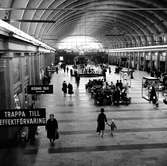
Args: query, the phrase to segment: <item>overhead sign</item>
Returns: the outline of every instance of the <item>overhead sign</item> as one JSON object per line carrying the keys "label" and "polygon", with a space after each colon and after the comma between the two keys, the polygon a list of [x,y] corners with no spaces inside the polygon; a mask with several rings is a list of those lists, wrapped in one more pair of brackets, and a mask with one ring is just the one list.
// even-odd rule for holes
{"label": "overhead sign", "polygon": [[30,94],[52,94],[53,92],[53,85],[28,85],[27,88],[27,93]]}
{"label": "overhead sign", "polygon": [[27,126],[36,125],[41,126],[46,125],[46,109],[44,108],[38,108],[36,109],[8,109],[0,110],[0,127],[5,126]]}

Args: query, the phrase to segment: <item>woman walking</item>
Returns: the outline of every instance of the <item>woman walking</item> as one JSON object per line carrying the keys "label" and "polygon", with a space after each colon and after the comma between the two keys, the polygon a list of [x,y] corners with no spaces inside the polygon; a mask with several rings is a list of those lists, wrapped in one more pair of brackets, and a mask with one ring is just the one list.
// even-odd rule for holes
{"label": "woman walking", "polygon": [[64,97],[66,97],[67,91],[67,83],[64,81],[62,85],[62,90],[64,94]]}
{"label": "woman walking", "polygon": [[53,146],[55,139],[58,139],[58,125],[57,121],[54,117],[54,114],[50,114],[50,119],[48,119],[46,126],[47,133],[47,137],[50,141],[50,142]]}
{"label": "woman walking", "polygon": [[69,83],[68,86],[68,93],[70,96],[71,97],[73,96],[71,95],[75,92],[73,92],[73,87],[71,83]]}
{"label": "woman walking", "polygon": [[105,126],[105,122],[107,122],[107,119],[105,114],[104,113],[104,108],[101,108],[101,112],[98,116],[97,121],[97,133],[98,131],[100,136],[100,133],[102,138],[104,135]]}

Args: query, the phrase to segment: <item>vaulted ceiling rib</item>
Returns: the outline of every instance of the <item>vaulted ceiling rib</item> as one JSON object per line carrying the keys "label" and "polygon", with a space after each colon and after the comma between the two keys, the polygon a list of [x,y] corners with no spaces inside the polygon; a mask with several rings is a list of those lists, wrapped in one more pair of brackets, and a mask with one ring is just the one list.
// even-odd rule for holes
{"label": "vaulted ceiling rib", "polygon": [[[5,9],[6,8],[11,8],[5,11],[0,11],[0,15],[1,19],[6,19],[12,24],[22,30],[38,38],[42,39],[49,44],[55,45],[63,38],[79,33],[81,34],[85,31],[85,35],[89,35],[97,39],[101,42],[107,44],[107,47],[112,47],[111,40],[123,45],[123,43],[132,43],[135,45],[141,45],[149,43],[152,43],[155,38],[167,33],[167,1],[165,0],[119,0],[51,0],[0,0],[0,7]],[[46,37],[49,40],[45,40]],[[157,8],[158,10],[154,10]]]}

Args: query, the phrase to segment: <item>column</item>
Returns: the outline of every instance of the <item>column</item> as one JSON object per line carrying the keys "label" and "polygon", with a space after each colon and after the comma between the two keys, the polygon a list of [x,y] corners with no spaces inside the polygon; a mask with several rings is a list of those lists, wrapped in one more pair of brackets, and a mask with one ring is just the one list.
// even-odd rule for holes
{"label": "column", "polygon": [[12,107],[11,97],[10,88],[11,90],[10,81],[10,67],[9,62],[10,64],[10,59],[5,58],[1,58],[0,61],[0,78],[1,82],[0,91],[0,97],[1,101],[0,104],[0,108],[7,108],[5,109]]}
{"label": "column", "polygon": [[162,52],[156,52],[155,55],[157,60],[156,64],[157,62],[157,71],[161,70],[160,69],[160,57],[162,54]]}
{"label": "column", "polygon": [[147,71],[147,62],[146,64],[147,58],[146,57],[148,53],[144,52],[143,53],[143,62],[144,60],[143,65],[144,65],[143,68],[144,66],[144,71]]}
{"label": "column", "polygon": [[167,72],[167,52],[164,53],[166,53],[165,56],[165,72]]}
{"label": "column", "polygon": [[[12,80],[12,75],[11,70],[12,72],[11,63],[11,58],[9,57],[2,57],[4,58],[0,58],[0,79],[1,83],[0,90],[0,109],[10,109],[14,107],[13,91]],[[0,133],[3,133],[0,136],[0,144],[4,144],[8,142],[9,140],[13,140],[15,136],[16,129],[15,127],[11,128],[4,127],[6,128],[0,128]]]}
{"label": "column", "polygon": [[40,70],[39,57],[39,53],[36,53],[34,57],[34,67],[35,73],[34,71],[35,79],[35,84],[38,85],[40,84]]}
{"label": "column", "polygon": [[150,52],[150,63],[149,61],[150,65],[150,71],[154,70],[153,69],[153,56],[154,52]]}

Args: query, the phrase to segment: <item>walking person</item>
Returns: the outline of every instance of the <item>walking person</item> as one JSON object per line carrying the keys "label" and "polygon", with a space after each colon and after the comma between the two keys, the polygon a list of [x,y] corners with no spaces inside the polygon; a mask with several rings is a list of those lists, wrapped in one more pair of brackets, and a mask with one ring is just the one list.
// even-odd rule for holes
{"label": "walking person", "polygon": [[62,90],[64,94],[64,97],[66,97],[67,91],[67,83],[64,81],[62,85]]}
{"label": "walking person", "polygon": [[111,67],[109,67],[109,74],[111,74]]}
{"label": "walking person", "polygon": [[106,80],[106,70],[105,67],[102,71],[103,77],[105,82]]}
{"label": "walking person", "polygon": [[118,106],[120,102],[120,91],[119,87],[116,87],[115,91],[114,92],[114,100],[116,105]]}
{"label": "walking person", "polygon": [[153,100],[156,96],[156,91],[154,86],[151,86],[150,91],[150,101],[153,102]]}
{"label": "walking person", "polygon": [[65,74],[66,71],[66,66],[64,64],[63,68]]}
{"label": "walking person", "polygon": [[113,137],[114,136],[113,133],[114,130],[118,128],[117,127],[113,119],[112,118],[111,123],[107,123],[108,127],[109,126],[111,130],[111,136]]}
{"label": "walking person", "polygon": [[151,102],[156,106],[158,107],[158,99],[155,88],[154,86],[151,87],[150,96],[150,102]]}
{"label": "walking person", "polygon": [[121,80],[120,79],[119,86],[121,92],[123,88],[123,84]]}
{"label": "walking person", "polygon": [[102,139],[104,135],[105,125],[105,124],[107,121],[106,115],[104,113],[104,108],[101,108],[101,112],[98,116],[97,121],[97,131],[99,134],[100,135],[101,134]]}
{"label": "walking person", "polygon": [[56,119],[54,118],[54,114],[50,114],[50,117],[47,122],[46,127],[47,133],[47,137],[50,141],[51,145],[55,145],[54,144],[55,139],[58,139],[59,136],[58,131],[58,123]]}
{"label": "walking person", "polygon": [[116,84],[116,88],[119,88],[119,80],[117,80]]}
{"label": "walking person", "polygon": [[71,97],[73,96],[71,95],[75,92],[73,92],[73,87],[71,83],[69,83],[68,86],[68,93],[70,96]]}
{"label": "walking person", "polygon": [[60,68],[56,67],[56,73],[58,74],[59,69]]}
{"label": "walking person", "polygon": [[76,77],[75,76],[76,80],[77,88],[79,87],[80,79],[80,75],[78,73]]}
{"label": "walking person", "polygon": [[69,68],[67,66],[66,70],[68,74],[69,71]]}

